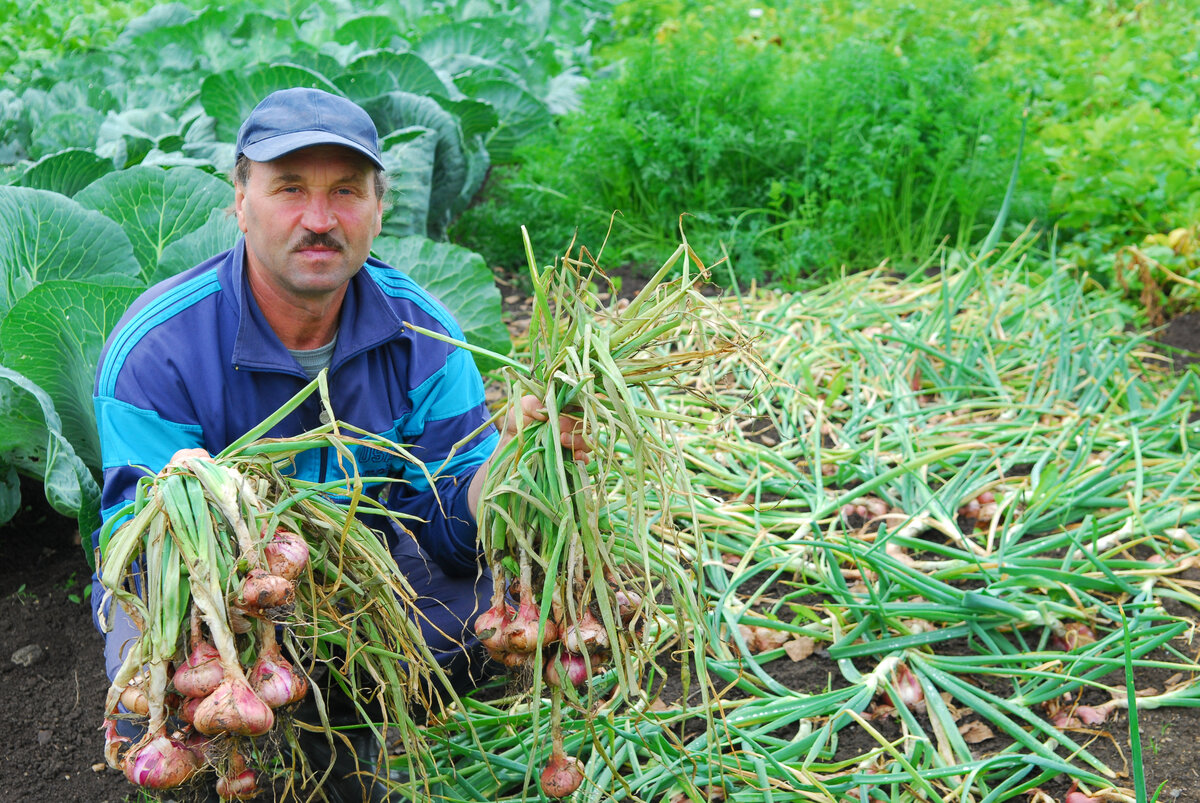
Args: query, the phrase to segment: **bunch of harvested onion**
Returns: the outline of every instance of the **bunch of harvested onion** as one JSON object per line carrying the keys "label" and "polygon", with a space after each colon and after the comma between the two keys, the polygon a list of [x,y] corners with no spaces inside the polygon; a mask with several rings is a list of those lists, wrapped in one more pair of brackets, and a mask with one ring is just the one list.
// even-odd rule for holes
{"label": "bunch of harvested onion", "polygon": [[[419,693],[438,670],[416,627],[412,592],[380,537],[355,514],[358,507],[379,507],[361,494],[365,484],[380,480],[355,474],[352,446],[402,453],[401,447],[371,436],[349,437],[335,423],[294,438],[268,441],[256,439],[320,386],[323,375],[255,430],[215,457],[181,457],[140,484],[136,500],[112,519],[101,533],[100,581],[133,620],[141,635],[130,645],[106,699],[106,760],[140,787],[170,789],[215,769],[219,794],[229,800],[256,795],[263,757],[293,733],[276,716],[309,693],[309,677],[320,664],[361,707],[368,699],[381,702],[384,721],[372,724],[405,742],[409,755],[419,755],[420,734],[408,714],[407,693]],[[315,485],[286,475],[292,460],[303,451],[332,448],[349,473],[341,480]],[[146,734],[133,745],[116,732],[119,717],[144,725]],[[292,753],[303,764],[303,752]]]}
{"label": "bunch of harvested onion", "polygon": [[[543,270],[536,267],[527,233],[523,230],[536,301],[528,342],[530,370],[510,362],[505,370],[510,399],[533,395],[545,405],[546,421],[522,422],[515,436],[497,452],[484,484],[480,524],[484,553],[495,579],[492,605],[475,623],[476,633],[496,661],[531,672],[536,689],[544,682],[551,693],[551,759],[542,775],[542,791],[552,798],[568,795],[584,780],[581,765],[563,753],[560,707],[598,673],[610,671],[626,700],[637,696],[651,646],[670,638],[686,638],[702,606],[690,558],[673,542],[671,522],[657,518],[658,501],[686,491],[686,472],[668,425],[706,426],[700,417],[666,412],[656,405],[654,387],[675,382],[737,346],[728,338],[714,338],[691,351],[668,353],[660,347],[670,338],[704,329],[698,310],[714,311],[699,289],[708,274],[685,241],[632,301],[603,307],[596,288],[608,281],[594,261],[567,256]],[[575,459],[561,447],[560,414],[577,418],[595,447],[587,461]],[[666,280],[682,258],[682,276]]]}

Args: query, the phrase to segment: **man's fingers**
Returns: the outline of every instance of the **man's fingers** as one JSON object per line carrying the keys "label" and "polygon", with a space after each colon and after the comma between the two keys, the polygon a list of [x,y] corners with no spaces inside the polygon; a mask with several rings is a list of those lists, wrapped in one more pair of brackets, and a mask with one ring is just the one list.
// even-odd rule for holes
{"label": "man's fingers", "polygon": [[185,460],[198,458],[207,459],[212,456],[204,449],[200,448],[185,448],[176,451],[167,465],[181,465]]}
{"label": "man's fingers", "polygon": [[[571,450],[575,459],[587,459],[593,448],[583,433],[583,420],[562,413],[558,420],[560,432],[560,443],[565,448]],[[524,423],[549,421],[549,415],[539,398],[531,394],[520,397],[519,406]],[[513,410],[505,421],[505,428],[510,434],[515,434],[519,428]]]}
{"label": "man's fingers", "polygon": [[523,414],[527,420],[531,420],[544,421],[548,420],[548,415],[541,401],[535,395],[526,395],[521,398],[520,403]]}

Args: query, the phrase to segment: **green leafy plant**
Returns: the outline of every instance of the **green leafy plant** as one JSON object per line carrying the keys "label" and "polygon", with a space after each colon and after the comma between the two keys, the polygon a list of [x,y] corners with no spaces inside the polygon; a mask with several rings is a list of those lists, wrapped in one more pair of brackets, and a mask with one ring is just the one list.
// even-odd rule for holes
{"label": "green leafy plant", "polygon": [[[663,25],[637,48],[623,47],[613,78],[589,86],[584,110],[563,119],[559,126],[517,149],[519,168],[502,174],[455,230],[466,242],[517,243],[514,233],[521,219],[544,221],[552,233],[579,227],[583,242],[600,242],[614,209],[623,240],[638,238],[645,247],[660,247],[672,237],[680,214],[690,214],[689,235],[700,249],[718,252],[717,241],[727,242],[739,279],[766,278],[788,283],[847,264],[857,268],[886,259],[903,266],[920,263],[944,237],[963,247],[982,235],[982,222],[998,207],[1012,158],[1006,146],[1019,121],[1019,109],[1003,95],[976,82],[966,41],[945,35],[912,39],[902,55],[871,41],[848,39],[817,54],[801,53],[806,41],[781,26],[773,39],[756,33],[749,6],[684,15]],[[517,259],[502,245],[503,262]]]}
{"label": "green leafy plant", "polygon": [[235,7],[189,3],[84,5],[81,29],[92,32],[87,41],[73,36],[47,51],[40,27],[63,17],[57,7],[35,1],[25,22],[6,14],[4,25],[15,41],[32,45],[27,56],[0,49],[0,59],[11,58],[11,69],[0,78],[0,166],[0,262],[0,415],[13,425],[0,445],[0,522],[9,520],[19,505],[19,474],[42,478],[56,510],[79,517],[82,531],[94,530],[99,454],[90,396],[93,373],[105,337],[135,296],[149,284],[174,275],[235,244],[238,229],[226,212],[233,196],[227,179],[237,127],[253,105],[271,90],[298,85],[318,86],[351,97],[375,113],[393,187],[377,252],[428,285],[461,322],[468,340],[497,353],[511,349],[491,273],[477,254],[439,242],[451,220],[472,200],[492,162],[508,160],[514,143],[575,105],[589,51],[585,32],[610,10],[608,2],[547,3],[530,10],[502,4],[446,3],[435,14],[402,0],[360,6],[332,0],[267,1]]}

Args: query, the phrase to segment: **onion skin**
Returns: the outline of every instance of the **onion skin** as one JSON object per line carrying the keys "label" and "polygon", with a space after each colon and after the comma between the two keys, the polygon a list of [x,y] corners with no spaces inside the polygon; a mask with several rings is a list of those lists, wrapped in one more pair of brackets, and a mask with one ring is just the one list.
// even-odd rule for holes
{"label": "onion skin", "polygon": [[587,682],[591,673],[588,663],[583,656],[563,651],[561,651],[546,661],[544,672],[544,678],[547,684],[554,687],[569,685],[578,687]]}
{"label": "onion skin", "polygon": [[247,768],[245,759],[243,755],[236,752],[232,754],[229,771],[221,775],[216,784],[216,790],[221,800],[247,800],[256,797],[260,791],[257,785],[257,776],[254,770]]}
{"label": "onion skin", "polygon": [[303,571],[309,560],[309,551],[307,543],[302,536],[284,527],[279,527],[264,548],[264,556],[267,566],[271,573],[291,581],[296,580]]}
{"label": "onion skin", "polygon": [[552,643],[558,639],[557,626],[552,619],[548,619],[539,637],[539,626],[540,610],[535,604],[523,602],[512,621],[506,626],[503,632],[509,650],[518,653],[533,653],[541,647]]}
{"label": "onion skin", "polygon": [[504,630],[515,616],[515,610],[504,602],[495,605],[476,619],[474,627],[475,633],[485,648],[499,661],[499,656],[508,652],[507,642],[504,635]]}
{"label": "onion skin", "polygon": [[196,754],[182,743],[161,733],[159,735],[131,748],[122,759],[122,768],[128,780],[137,785],[152,789],[166,789],[176,787],[186,782],[201,767]]}
{"label": "onion skin", "polygon": [[249,736],[259,736],[269,732],[274,722],[274,716],[270,707],[258,697],[243,676],[227,677],[217,689],[202,701],[195,711],[193,724],[200,733],[211,736],[221,733],[228,733]]}
{"label": "onion skin", "polygon": [[208,696],[218,687],[224,678],[224,671],[221,665],[219,652],[210,642],[201,641],[196,644],[186,660],[176,669],[172,679],[173,684],[178,692],[186,697],[201,698]]}
{"label": "onion skin", "polygon": [[106,763],[111,767],[117,769],[122,768],[118,756],[121,745],[129,743],[130,739],[120,735],[116,728],[117,720],[110,718],[105,718],[104,725],[105,745],[104,752]]}
{"label": "onion skin", "polygon": [[563,646],[567,651],[581,655],[586,652],[592,654],[602,651],[609,646],[609,640],[608,633],[597,619],[586,609],[577,623],[567,628],[563,636]]}
{"label": "onion skin", "polygon": [[546,796],[555,799],[567,797],[577,790],[584,778],[584,766],[579,759],[567,756],[556,749],[552,754],[546,766],[540,776],[541,789]]}
{"label": "onion skin", "polygon": [[304,676],[296,672],[292,665],[281,654],[276,644],[272,644],[262,651],[247,676],[250,686],[263,702],[273,709],[299,701],[308,693],[308,683]]}
{"label": "onion skin", "polygon": [[291,582],[280,576],[261,569],[252,569],[247,573],[238,596],[238,603],[249,613],[270,611],[291,606],[295,599],[295,591]]}
{"label": "onion skin", "polygon": [[252,617],[243,609],[233,602],[227,606],[227,611],[228,623],[232,632],[236,634],[242,634],[249,633],[254,627]]}

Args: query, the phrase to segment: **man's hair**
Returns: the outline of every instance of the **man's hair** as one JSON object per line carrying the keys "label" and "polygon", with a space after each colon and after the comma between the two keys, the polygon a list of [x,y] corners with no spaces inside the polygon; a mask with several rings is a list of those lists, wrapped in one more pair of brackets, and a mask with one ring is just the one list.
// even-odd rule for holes
{"label": "man's hair", "polygon": [[[243,154],[238,157],[232,172],[231,177],[235,184],[244,186],[248,183],[251,160]],[[374,175],[374,187],[377,198],[384,200],[388,189],[387,173],[383,170],[373,167]]]}

